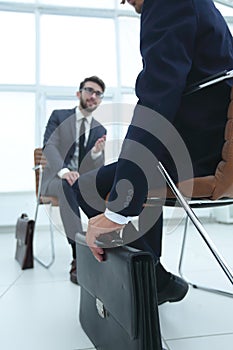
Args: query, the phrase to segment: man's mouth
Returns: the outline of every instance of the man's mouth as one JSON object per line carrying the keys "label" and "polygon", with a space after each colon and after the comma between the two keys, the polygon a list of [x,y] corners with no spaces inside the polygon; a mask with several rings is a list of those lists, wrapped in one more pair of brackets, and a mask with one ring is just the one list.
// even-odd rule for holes
{"label": "man's mouth", "polygon": [[90,106],[95,106],[96,105],[95,101],[89,100],[88,102],[87,100],[87,104]]}

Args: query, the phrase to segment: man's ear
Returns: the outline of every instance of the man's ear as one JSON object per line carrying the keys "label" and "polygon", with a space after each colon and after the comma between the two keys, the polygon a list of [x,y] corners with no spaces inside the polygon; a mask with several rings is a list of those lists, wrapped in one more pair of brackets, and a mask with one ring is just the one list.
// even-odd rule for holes
{"label": "man's ear", "polygon": [[81,93],[82,92],[78,91],[76,93],[77,98],[80,99]]}

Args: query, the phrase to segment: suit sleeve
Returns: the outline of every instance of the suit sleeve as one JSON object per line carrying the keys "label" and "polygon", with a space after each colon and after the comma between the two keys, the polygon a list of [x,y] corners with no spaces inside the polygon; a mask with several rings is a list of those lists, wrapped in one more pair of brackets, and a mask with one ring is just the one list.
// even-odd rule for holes
{"label": "suit sleeve", "polygon": [[[160,159],[162,153],[166,151],[156,135],[160,133],[159,127],[156,121],[156,112],[172,124],[178,110],[188,74],[191,70],[197,32],[197,19],[192,0],[181,0],[177,1],[171,0],[145,0],[141,17],[141,36],[140,45],[143,62],[143,69],[137,78],[136,87],[136,92],[138,99],[138,104],[135,109],[132,121],[127,133],[118,162],[113,186],[109,198],[108,209],[125,216],[131,216],[138,215],[146,198],[155,166],[155,158]],[[144,161],[142,161],[144,149],[148,150],[145,154]]]}
{"label": "suit sleeve", "polygon": [[[53,170],[54,173],[56,174],[63,168],[67,166],[65,163],[63,158],[59,150],[59,148],[61,144],[60,135],[61,123],[59,120],[58,115],[58,111],[56,110],[52,112],[52,113],[47,124],[44,136],[44,147],[43,145],[44,153],[45,155],[49,165]],[[63,128],[65,128],[65,121],[63,124]]]}
{"label": "suit sleeve", "polygon": [[59,125],[56,115],[57,114],[56,110],[54,111],[53,111],[49,119],[45,129],[44,137],[43,142],[43,146],[45,146],[47,142],[48,142],[50,137]]}
{"label": "suit sleeve", "polygon": [[[92,157],[93,167],[94,169],[98,168],[104,165],[105,161],[105,151],[103,150],[99,156],[93,159]],[[100,133],[98,138],[103,137],[101,136],[105,136],[107,135],[107,131],[101,124],[100,129]]]}
{"label": "suit sleeve", "polygon": [[92,126],[92,130],[91,128],[89,139],[90,137],[90,143],[88,143],[88,149],[86,154],[79,169],[80,174],[82,174],[95,169],[99,168],[104,165],[105,159],[105,152],[103,151],[99,153],[101,154],[97,156],[99,157],[93,158],[91,153],[96,141],[103,136],[107,134],[107,130],[100,124],[98,122],[94,121],[94,126]]}

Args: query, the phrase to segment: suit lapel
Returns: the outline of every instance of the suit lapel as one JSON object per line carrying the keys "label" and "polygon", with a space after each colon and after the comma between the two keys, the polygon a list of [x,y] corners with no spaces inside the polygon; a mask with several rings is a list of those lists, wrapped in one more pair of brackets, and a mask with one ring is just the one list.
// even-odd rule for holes
{"label": "suit lapel", "polygon": [[72,115],[69,118],[70,124],[69,122],[70,128],[70,132],[72,143],[76,141],[76,113],[74,108]]}

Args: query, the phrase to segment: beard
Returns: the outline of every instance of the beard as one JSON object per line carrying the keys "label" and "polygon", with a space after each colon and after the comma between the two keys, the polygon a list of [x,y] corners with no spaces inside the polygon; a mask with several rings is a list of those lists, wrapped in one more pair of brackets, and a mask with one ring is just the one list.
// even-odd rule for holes
{"label": "beard", "polygon": [[80,105],[82,109],[89,113],[92,113],[98,106],[93,104],[92,106],[88,106],[86,102],[84,101],[82,97],[80,99]]}

